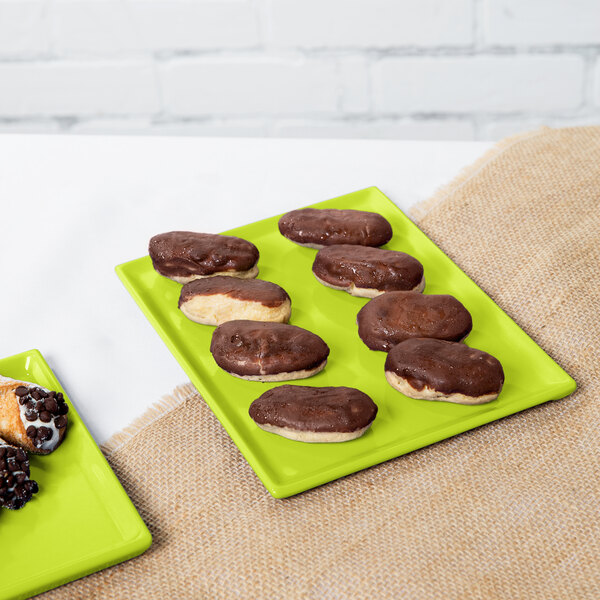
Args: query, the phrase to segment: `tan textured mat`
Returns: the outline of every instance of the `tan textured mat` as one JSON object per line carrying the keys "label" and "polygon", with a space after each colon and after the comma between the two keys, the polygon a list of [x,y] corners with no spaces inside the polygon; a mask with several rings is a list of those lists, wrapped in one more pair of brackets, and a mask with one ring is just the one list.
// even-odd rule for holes
{"label": "tan textured mat", "polygon": [[271,498],[205,404],[191,387],[181,390],[139,426],[113,439],[108,459],[155,537],[146,555],[46,594],[43,598],[96,598],[104,600],[129,598],[288,599],[404,598],[413,599],[599,600],[600,596],[600,352],[599,335],[600,292],[600,127],[541,131],[506,140],[418,210],[417,224],[550,354],[575,378],[580,389],[570,398],[540,406],[292,498],[281,500]]}

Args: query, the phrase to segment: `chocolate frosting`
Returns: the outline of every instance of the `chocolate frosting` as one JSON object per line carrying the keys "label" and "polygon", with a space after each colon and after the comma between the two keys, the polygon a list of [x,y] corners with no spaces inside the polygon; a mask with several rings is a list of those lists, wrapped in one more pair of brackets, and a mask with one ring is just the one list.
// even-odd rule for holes
{"label": "chocolate frosting", "polygon": [[349,287],[352,283],[357,287],[374,289],[382,291],[403,290],[412,290],[420,283],[423,277],[423,267],[418,260],[407,254],[402,252],[357,245],[337,245],[323,248],[317,253],[312,269],[314,274],[320,279],[332,285],[340,287]]}
{"label": "chocolate frosting", "polygon": [[216,276],[204,279],[196,279],[182,286],[178,307],[195,296],[225,295],[240,300],[258,302],[267,307],[276,307],[282,305],[285,301],[290,299],[285,290],[276,284],[271,282],[257,279],[243,279],[227,276]]}
{"label": "chocolate frosting", "polygon": [[501,363],[493,356],[483,351],[468,347],[464,344],[428,338],[413,338],[394,346],[387,356],[385,370],[390,371],[407,380],[412,387],[418,390],[427,387],[445,394],[457,393],[472,397],[476,397],[500,392],[504,381],[504,374]]}
{"label": "chocolate frosting", "polygon": [[368,347],[374,350],[389,351],[395,345],[409,338],[424,337],[455,341],[461,340],[472,330],[472,319],[470,314],[458,300],[450,295],[432,295],[403,291],[385,292],[370,301],[359,311],[357,318],[359,336]]}
{"label": "chocolate frosting", "polygon": [[226,371],[245,376],[249,376],[285,373],[314,368],[324,362],[329,354],[329,347],[320,337],[309,331],[293,325],[279,323],[244,320],[235,320],[221,324],[213,333],[210,349],[217,364]]}
{"label": "chocolate frosting", "polygon": [[251,243],[241,238],[223,235],[180,231],[174,231],[157,235],[151,238],[149,245],[149,252],[154,268],[162,275],[169,277],[186,277],[196,275],[206,276],[225,271],[248,271],[257,263],[259,256],[258,249]]}
{"label": "chocolate frosting", "polygon": [[347,387],[316,387],[285,385],[267,391],[251,404],[249,411],[250,416],[256,423],[288,428],[296,430],[318,432],[352,432],[367,426],[375,419],[378,408],[368,395],[356,389]]}
{"label": "chocolate frosting", "polygon": [[282,235],[295,242],[302,244],[315,244],[325,246],[340,244],[351,244],[367,246],[381,246],[390,240],[392,236],[392,228],[388,221],[380,215],[375,213],[355,210],[321,209],[307,208],[292,211],[282,216],[279,221],[279,229]]}

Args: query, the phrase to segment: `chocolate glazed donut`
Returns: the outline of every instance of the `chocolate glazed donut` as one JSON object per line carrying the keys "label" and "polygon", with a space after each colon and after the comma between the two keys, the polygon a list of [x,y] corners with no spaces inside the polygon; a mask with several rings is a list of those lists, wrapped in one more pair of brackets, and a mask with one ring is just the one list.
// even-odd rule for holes
{"label": "chocolate glazed donut", "polygon": [[237,320],[227,322],[217,327],[213,334],[210,350],[218,366],[234,376],[253,381],[280,381],[307,378],[321,371],[326,365],[329,349],[326,343],[316,334],[296,326],[280,323]]}
{"label": "chocolate glazed donut", "polygon": [[391,226],[387,220],[379,214],[365,211],[350,210],[306,208],[292,211],[282,216],[279,221],[279,230],[283,236],[300,245],[319,249],[325,246],[340,244],[350,244],[368,246],[380,246],[388,242],[393,235]]}
{"label": "chocolate glazed donut", "polygon": [[470,313],[457,299],[450,295],[432,295],[413,292],[396,291],[385,293],[371,300],[359,311],[357,318],[359,335],[365,344],[372,350],[388,351],[397,344],[407,339],[415,337],[427,337],[452,341],[462,341],[472,329],[472,319]]}

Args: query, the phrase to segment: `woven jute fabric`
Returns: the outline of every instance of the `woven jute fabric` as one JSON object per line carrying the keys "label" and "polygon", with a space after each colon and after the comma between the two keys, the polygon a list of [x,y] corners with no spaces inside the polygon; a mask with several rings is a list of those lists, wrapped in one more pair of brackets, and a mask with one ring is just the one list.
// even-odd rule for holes
{"label": "woven jute fabric", "polygon": [[415,212],[418,225],[511,316],[578,381],[578,391],[567,399],[551,402],[291,498],[278,500],[271,498],[211,412],[191,387],[178,390],[175,398],[111,443],[108,459],[154,536],[153,547],[140,557],[50,592],[44,599],[97,598],[105,600],[129,598],[286,599],[302,598],[477,599],[600,599],[599,395],[600,227],[600,127],[539,131],[504,141]]}

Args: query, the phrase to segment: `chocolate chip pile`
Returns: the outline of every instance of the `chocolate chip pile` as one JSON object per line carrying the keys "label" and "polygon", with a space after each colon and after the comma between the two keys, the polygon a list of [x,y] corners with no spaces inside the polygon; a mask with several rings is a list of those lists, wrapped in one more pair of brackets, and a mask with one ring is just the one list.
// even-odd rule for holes
{"label": "chocolate chip pile", "polygon": [[[30,422],[39,421],[43,423],[53,423],[57,429],[62,429],[66,427],[68,407],[64,400],[62,393],[53,391],[48,392],[38,387],[28,388],[24,386],[20,386],[15,389],[15,393],[18,398],[20,405],[25,406],[25,419]],[[41,447],[45,441],[51,439],[53,435],[53,428],[44,425],[38,426],[32,424],[26,428],[27,435],[32,441],[36,448]]]}
{"label": "chocolate chip pile", "polygon": [[18,509],[24,506],[31,498],[33,494],[38,492],[38,486],[35,481],[29,479],[29,463],[27,455],[24,450],[8,445],[3,445],[0,441],[0,506],[10,509]]}

